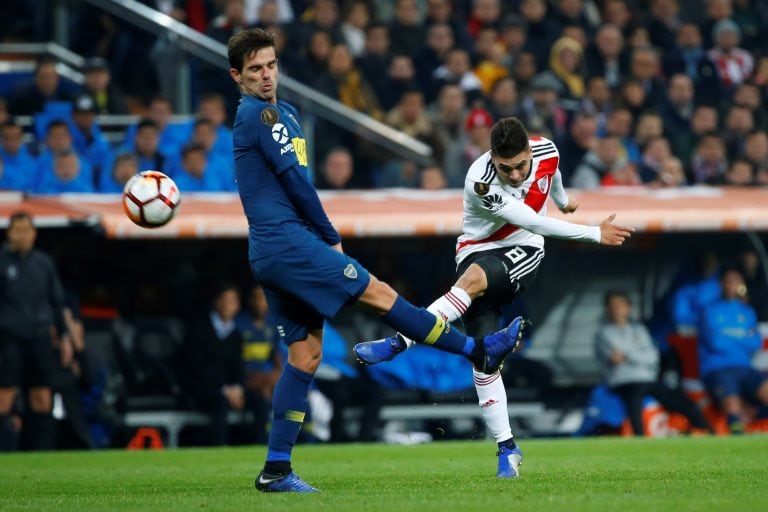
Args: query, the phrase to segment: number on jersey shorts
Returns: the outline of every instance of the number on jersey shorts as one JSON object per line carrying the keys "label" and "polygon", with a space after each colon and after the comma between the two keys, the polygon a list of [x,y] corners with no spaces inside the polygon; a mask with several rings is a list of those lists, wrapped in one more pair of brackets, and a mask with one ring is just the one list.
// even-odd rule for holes
{"label": "number on jersey shorts", "polygon": [[475,253],[468,256],[460,265],[457,274],[461,275],[471,263],[476,263],[485,271],[488,285],[485,295],[497,307],[511,303],[518,294],[529,287],[535,277],[539,265],[544,256],[544,248],[529,246],[514,246]]}

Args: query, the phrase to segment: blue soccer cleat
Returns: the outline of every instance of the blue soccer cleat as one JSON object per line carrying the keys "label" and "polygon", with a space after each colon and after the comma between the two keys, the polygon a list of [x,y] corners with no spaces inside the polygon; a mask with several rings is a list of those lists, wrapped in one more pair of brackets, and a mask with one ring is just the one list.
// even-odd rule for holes
{"label": "blue soccer cleat", "polygon": [[398,354],[406,350],[407,346],[405,342],[399,334],[394,337],[390,337],[372,341],[358,343],[352,348],[359,362],[368,365],[373,365],[378,363],[392,360]]}
{"label": "blue soccer cleat", "polygon": [[497,478],[519,478],[519,467],[522,463],[523,454],[520,448],[516,446],[513,450],[507,447],[501,447],[497,453],[498,459],[498,463]]}
{"label": "blue soccer cleat", "polygon": [[271,477],[263,472],[261,472],[255,481],[255,485],[258,490],[264,492],[299,492],[303,493],[312,492],[319,492],[319,490],[306,483],[302,479],[292,472],[287,475],[275,477]]}
{"label": "blue soccer cleat", "polygon": [[478,369],[487,374],[492,374],[500,368],[508,355],[518,349],[523,336],[527,321],[518,315],[505,329],[499,331],[485,336],[482,341],[485,350],[485,355],[481,365]]}

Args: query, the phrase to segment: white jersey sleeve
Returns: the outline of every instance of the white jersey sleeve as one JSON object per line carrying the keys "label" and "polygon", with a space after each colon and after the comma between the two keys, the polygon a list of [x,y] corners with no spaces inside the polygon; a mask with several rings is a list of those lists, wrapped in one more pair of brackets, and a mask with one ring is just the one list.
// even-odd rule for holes
{"label": "white jersey sleeve", "polygon": [[524,202],[510,201],[498,212],[499,216],[509,223],[537,234],[548,237],[594,242],[599,242],[601,235],[599,226],[589,226],[572,223],[540,215]]}

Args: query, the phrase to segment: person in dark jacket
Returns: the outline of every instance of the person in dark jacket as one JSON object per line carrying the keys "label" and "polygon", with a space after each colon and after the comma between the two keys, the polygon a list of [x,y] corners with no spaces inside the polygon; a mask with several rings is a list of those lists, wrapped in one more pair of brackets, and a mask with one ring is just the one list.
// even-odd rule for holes
{"label": "person in dark jacket", "polygon": [[243,342],[242,335],[236,327],[235,318],[240,309],[240,297],[238,289],[232,285],[222,285],[215,295],[213,309],[189,330],[186,353],[187,360],[185,375],[188,389],[196,401],[197,405],[209,415],[211,420],[209,441],[213,445],[223,445],[228,443],[227,416],[230,410],[242,411],[245,406],[245,396],[243,387],[244,369],[242,360]]}
{"label": "person in dark jacket", "polygon": [[22,448],[34,450],[52,449],[55,443],[55,425],[51,415],[52,403],[51,387],[56,355],[53,347],[69,348],[70,339],[64,316],[65,308],[64,293],[55,264],[50,256],[34,248],[36,231],[31,214],[21,211],[11,215],[7,235],[8,242],[0,251],[0,449],[12,449],[9,415],[19,388],[28,390],[28,413],[24,420],[22,434]]}

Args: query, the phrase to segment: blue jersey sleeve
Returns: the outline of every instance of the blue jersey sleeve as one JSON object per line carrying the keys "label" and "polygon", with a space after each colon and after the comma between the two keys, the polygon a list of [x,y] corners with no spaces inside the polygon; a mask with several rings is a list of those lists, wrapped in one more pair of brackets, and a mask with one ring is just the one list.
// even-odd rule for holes
{"label": "blue jersey sleeve", "polygon": [[278,176],[280,182],[291,201],[301,214],[302,218],[306,220],[323,240],[330,245],[335,245],[341,242],[341,238],[329,220],[323,208],[316,191],[306,176],[293,166]]}

